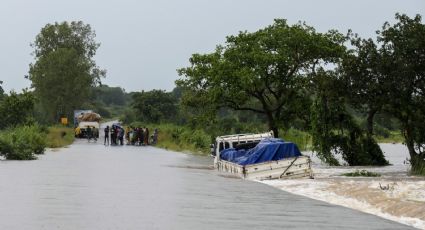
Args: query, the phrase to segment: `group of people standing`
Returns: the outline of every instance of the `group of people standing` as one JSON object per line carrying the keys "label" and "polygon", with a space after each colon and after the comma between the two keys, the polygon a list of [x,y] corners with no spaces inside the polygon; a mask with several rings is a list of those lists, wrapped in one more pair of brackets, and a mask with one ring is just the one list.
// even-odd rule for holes
{"label": "group of people standing", "polygon": [[[121,127],[117,125],[113,124],[111,127],[107,126],[106,127],[104,130],[104,145],[110,145],[108,144],[115,145],[123,145],[124,143],[124,129]],[[110,139],[110,144],[109,142]]]}
{"label": "group of people standing", "polygon": [[109,137],[110,135],[111,145],[124,145],[124,137],[127,145],[135,145],[144,146],[157,143],[158,134],[158,130],[155,129],[153,134],[149,137],[149,129],[146,127],[140,128],[142,127],[134,127],[130,126],[124,129],[124,128],[118,125],[113,124],[111,127],[107,126],[104,129],[104,144],[109,146]]}

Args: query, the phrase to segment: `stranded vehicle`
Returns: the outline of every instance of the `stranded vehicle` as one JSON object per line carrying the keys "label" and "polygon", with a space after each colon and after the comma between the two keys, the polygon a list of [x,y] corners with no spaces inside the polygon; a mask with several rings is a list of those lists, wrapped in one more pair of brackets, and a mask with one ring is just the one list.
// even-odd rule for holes
{"label": "stranded vehicle", "polygon": [[87,138],[87,128],[89,127],[91,128],[94,135],[94,137],[99,138],[99,131],[101,116],[91,110],[76,110],[75,109],[74,114],[74,115],[75,137],[80,138]]}
{"label": "stranded vehicle", "polygon": [[258,180],[284,178],[305,177],[313,177],[310,157],[302,155],[297,146],[293,143],[284,141],[281,139],[273,138],[273,131],[257,134],[241,134],[222,136],[217,137],[214,144],[211,145],[211,154],[215,157],[214,162],[214,167],[220,171],[235,174],[241,178]]}

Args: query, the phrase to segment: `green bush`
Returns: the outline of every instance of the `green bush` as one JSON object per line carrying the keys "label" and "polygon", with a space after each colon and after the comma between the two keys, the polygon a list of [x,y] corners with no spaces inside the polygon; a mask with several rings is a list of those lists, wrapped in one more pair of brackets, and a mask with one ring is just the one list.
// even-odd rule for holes
{"label": "green bush", "polygon": [[289,129],[283,130],[279,130],[280,136],[281,136],[283,140],[295,143],[301,151],[306,151],[311,149],[312,142],[311,137],[307,132],[305,132],[295,129],[291,128]]}
{"label": "green bush", "polygon": [[208,149],[208,148],[211,143],[211,137],[207,135],[204,131],[200,130],[193,130],[189,129],[185,128],[187,129],[182,130],[180,141],[183,141],[187,143],[193,144],[195,147],[196,148],[201,150]]}
{"label": "green bush", "polygon": [[208,153],[208,149],[211,142],[211,137],[206,133],[202,130],[185,127],[174,125],[168,124],[170,125],[161,125],[158,127],[160,131],[159,134],[159,140],[161,141],[170,142],[167,147],[174,146],[173,150],[187,150],[195,152]]}
{"label": "green bush", "polygon": [[43,154],[45,150],[46,144],[46,135],[36,124],[31,126],[21,126],[14,128],[8,129],[0,132],[0,155],[4,156],[6,159],[13,160],[31,160],[36,159],[35,154]]}

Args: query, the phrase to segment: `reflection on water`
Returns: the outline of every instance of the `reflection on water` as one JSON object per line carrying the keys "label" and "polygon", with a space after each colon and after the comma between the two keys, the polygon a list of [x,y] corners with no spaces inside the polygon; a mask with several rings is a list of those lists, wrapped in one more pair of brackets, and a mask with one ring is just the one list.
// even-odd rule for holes
{"label": "reflection on water", "polygon": [[105,147],[99,143],[79,142],[58,152],[49,151],[38,160],[22,162],[16,161],[0,161],[0,229],[204,229],[341,229],[408,229],[408,227],[370,215],[283,192],[277,189],[258,183],[220,176],[215,170],[211,170],[212,159],[171,152],[151,147]]}

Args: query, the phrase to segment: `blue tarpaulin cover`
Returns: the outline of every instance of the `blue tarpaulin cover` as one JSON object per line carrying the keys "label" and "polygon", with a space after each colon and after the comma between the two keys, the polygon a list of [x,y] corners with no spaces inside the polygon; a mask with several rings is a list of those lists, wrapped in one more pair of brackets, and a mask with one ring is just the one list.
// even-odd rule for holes
{"label": "blue tarpaulin cover", "polygon": [[233,148],[226,149],[220,152],[220,158],[226,161],[229,161],[240,165],[244,165],[260,163],[270,161],[274,161],[292,157],[301,156],[301,153],[295,143],[286,142],[281,139],[273,138],[269,138],[263,140],[258,143],[256,147],[246,150],[243,149],[237,150]]}

